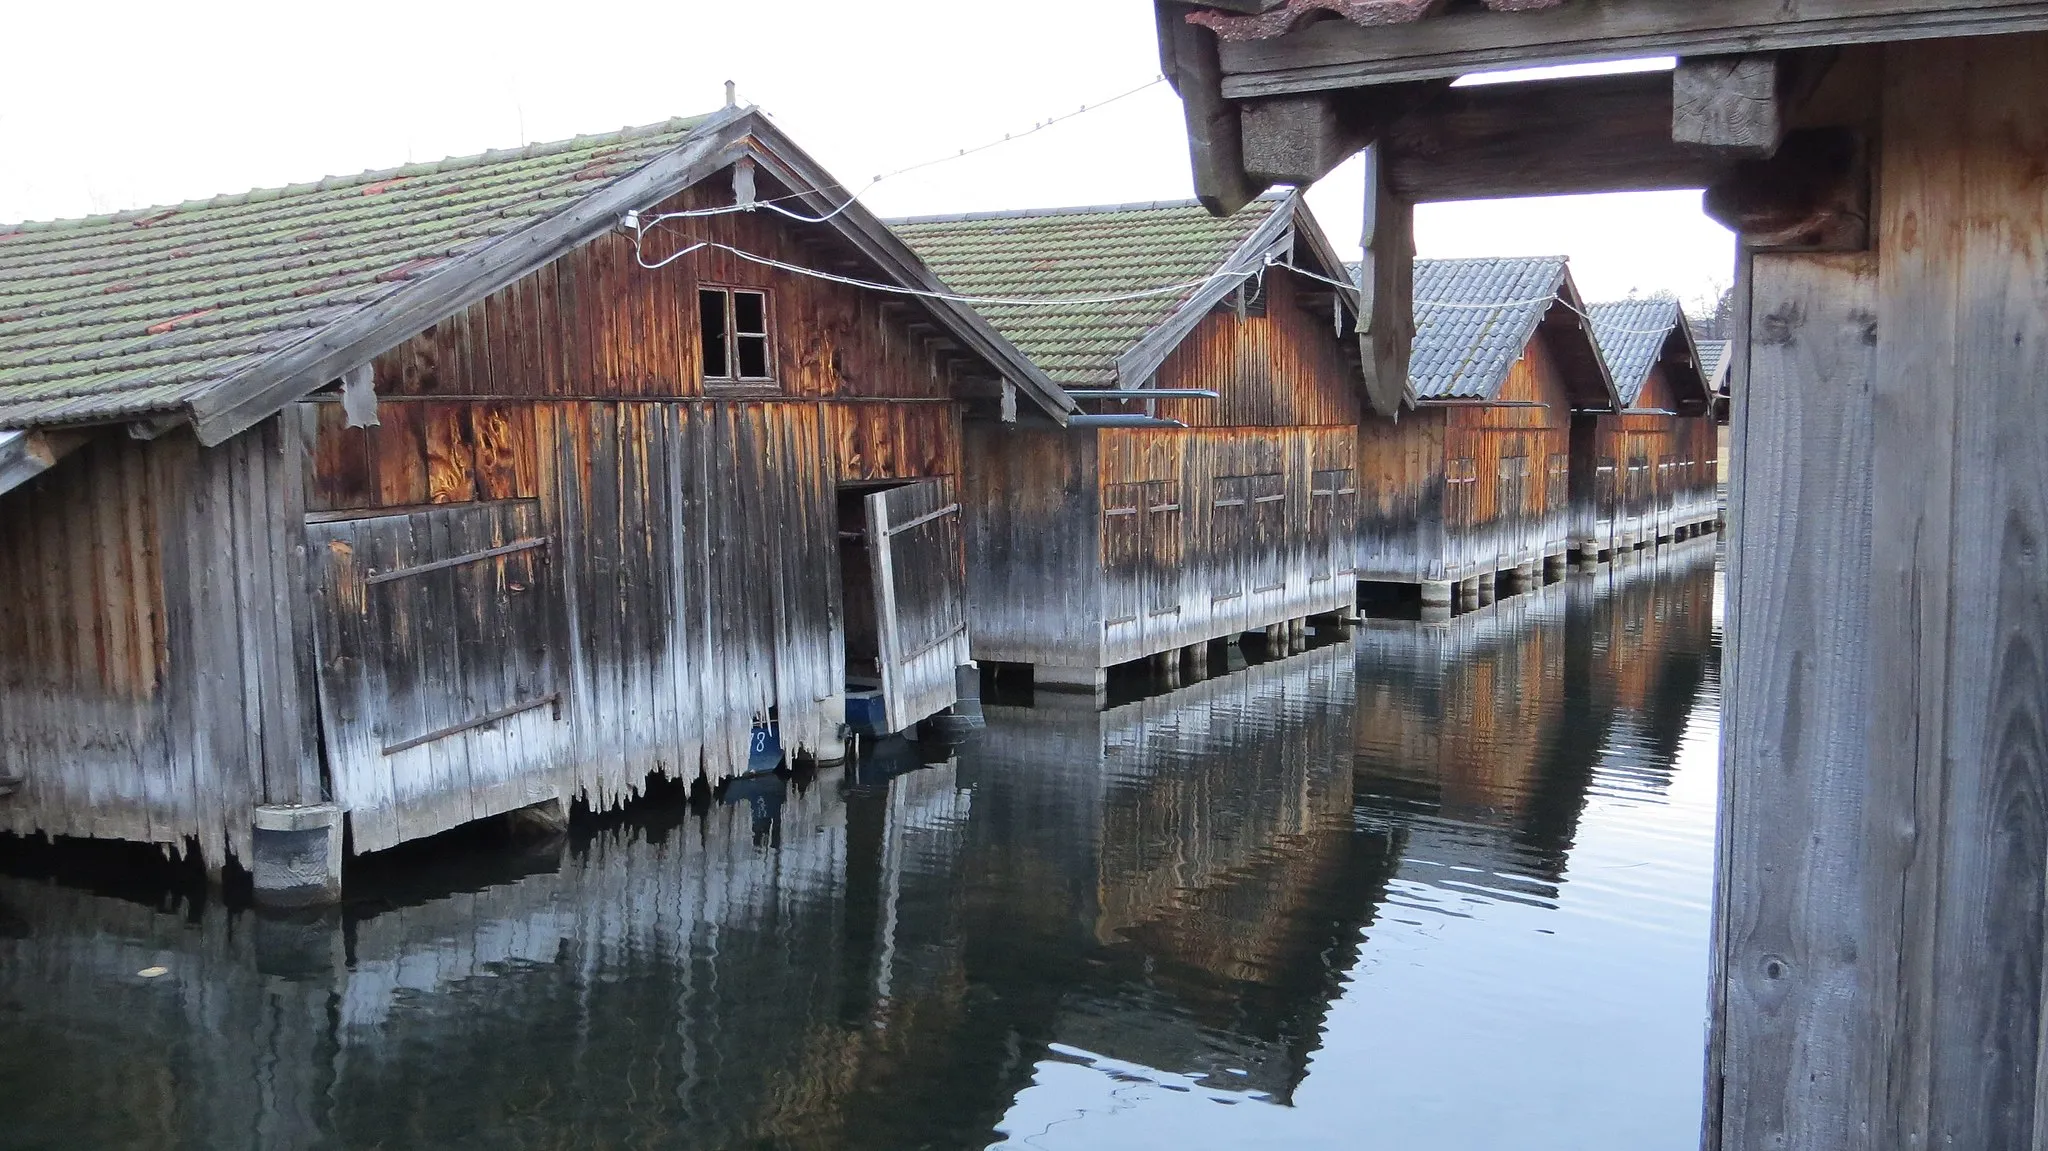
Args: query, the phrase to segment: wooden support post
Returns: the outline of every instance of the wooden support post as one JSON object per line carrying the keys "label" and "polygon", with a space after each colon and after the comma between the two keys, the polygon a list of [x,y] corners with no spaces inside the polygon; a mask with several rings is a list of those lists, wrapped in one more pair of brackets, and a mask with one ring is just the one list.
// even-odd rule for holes
{"label": "wooden support post", "polygon": [[1390,183],[1383,146],[1377,143],[1365,150],[1365,188],[1363,254],[1360,277],[1360,349],[1368,400],[1375,411],[1384,416],[1396,416],[1408,393],[1409,368],[1414,332],[1413,307],[1413,264],[1415,258],[1412,203],[1397,196]]}
{"label": "wooden support post", "polygon": [[1229,216],[1258,196],[1265,188],[1255,183],[1245,170],[1239,112],[1236,104],[1221,95],[1222,74],[1216,37],[1209,29],[1188,24],[1185,17],[1196,9],[1191,5],[1163,0],[1155,5],[1162,71],[1182,98],[1197,197],[1214,215]]}

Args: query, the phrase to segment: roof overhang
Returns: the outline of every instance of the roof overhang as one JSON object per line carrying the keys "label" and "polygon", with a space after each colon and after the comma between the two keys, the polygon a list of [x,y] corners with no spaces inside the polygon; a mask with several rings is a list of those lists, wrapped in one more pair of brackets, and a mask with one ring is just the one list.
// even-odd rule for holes
{"label": "roof overhang", "polygon": [[[943,293],[943,285],[886,227],[755,108],[731,108],[709,117],[677,148],[603,186],[567,208],[460,255],[395,292],[315,330],[298,343],[268,355],[208,389],[183,410],[137,425],[138,434],[152,436],[189,420],[203,446],[219,444],[407,340],[421,330],[480,301],[613,228],[631,211],[643,210],[749,157],[796,192],[796,202],[809,207],[894,282],[914,293]],[[958,303],[919,296],[919,301],[955,339],[982,358],[1056,422],[1078,409],[1055,384],[975,313]]]}
{"label": "roof overhang", "polygon": [[1596,338],[1590,311],[1567,265],[1561,273],[1556,303],[1546,313],[1538,325],[1538,333],[1547,333],[1553,341],[1553,354],[1561,360],[1567,389],[1577,410],[1618,411],[1623,407],[1620,391]]}
{"label": "roof overhang", "polygon": [[1299,192],[1291,190],[1267,218],[1218,268],[1218,274],[1120,357],[1115,365],[1119,388],[1139,389],[1154,377],[1160,366],[1212,311],[1246,283],[1286,264],[1308,263],[1310,272],[1327,278],[1341,313],[1355,324],[1358,316],[1358,290],[1345,284],[1346,267]]}

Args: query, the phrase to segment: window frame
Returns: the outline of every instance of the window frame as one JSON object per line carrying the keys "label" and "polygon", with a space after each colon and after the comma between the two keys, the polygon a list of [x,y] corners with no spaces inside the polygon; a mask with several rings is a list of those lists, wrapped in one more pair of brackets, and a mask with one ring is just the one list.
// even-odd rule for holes
{"label": "window frame", "polygon": [[[773,294],[768,288],[706,282],[698,285],[697,335],[700,343],[698,364],[702,386],[706,393],[747,394],[778,393],[782,390],[775,344]],[[722,297],[724,328],[722,336],[726,375],[712,375],[706,362],[710,341],[704,322],[706,297],[712,293]],[[761,331],[741,332],[738,323],[738,297],[743,294],[759,297],[761,304]],[[741,340],[760,339],[766,375],[756,376],[742,375]]]}

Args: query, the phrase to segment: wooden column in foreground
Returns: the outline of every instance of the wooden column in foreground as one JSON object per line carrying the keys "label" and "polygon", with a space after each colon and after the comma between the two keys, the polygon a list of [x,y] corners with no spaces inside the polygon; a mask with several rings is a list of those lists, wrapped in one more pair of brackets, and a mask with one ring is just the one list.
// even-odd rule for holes
{"label": "wooden column in foreground", "polygon": [[1737,364],[1727,700],[1706,1144],[1709,1148],[2048,1148],[2044,1002],[2048,988],[2048,528],[2048,36],[2013,36],[1889,45],[1883,51],[1871,252],[1826,254],[1758,253],[1747,261],[1749,348]]}

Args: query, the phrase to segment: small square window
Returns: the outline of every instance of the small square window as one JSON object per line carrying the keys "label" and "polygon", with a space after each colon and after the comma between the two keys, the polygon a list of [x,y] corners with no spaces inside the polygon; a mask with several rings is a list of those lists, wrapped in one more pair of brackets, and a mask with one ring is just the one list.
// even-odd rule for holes
{"label": "small square window", "polygon": [[774,379],[768,324],[767,293],[742,289],[700,289],[700,316],[703,375],[708,382],[766,383]]}

